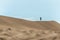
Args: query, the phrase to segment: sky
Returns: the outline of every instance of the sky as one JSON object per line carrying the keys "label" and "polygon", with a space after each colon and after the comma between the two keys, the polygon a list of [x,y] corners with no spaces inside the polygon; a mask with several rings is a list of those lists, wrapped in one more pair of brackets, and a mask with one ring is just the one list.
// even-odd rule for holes
{"label": "sky", "polygon": [[60,23],[60,0],[0,0],[0,15],[9,16],[13,17],[26,19],[29,20],[37,20],[35,21],[39,20],[39,19],[41,16],[43,21],[48,21],[46,20],[50,21],[49,20],[59,21]]}

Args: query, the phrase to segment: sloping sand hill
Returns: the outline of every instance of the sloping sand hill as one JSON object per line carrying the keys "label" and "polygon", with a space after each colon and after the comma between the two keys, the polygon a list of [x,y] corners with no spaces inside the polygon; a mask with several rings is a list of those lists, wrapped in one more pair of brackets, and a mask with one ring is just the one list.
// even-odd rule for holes
{"label": "sloping sand hill", "polygon": [[0,40],[60,40],[60,24],[54,21],[30,21],[22,19],[15,18],[4,16],[0,16]]}

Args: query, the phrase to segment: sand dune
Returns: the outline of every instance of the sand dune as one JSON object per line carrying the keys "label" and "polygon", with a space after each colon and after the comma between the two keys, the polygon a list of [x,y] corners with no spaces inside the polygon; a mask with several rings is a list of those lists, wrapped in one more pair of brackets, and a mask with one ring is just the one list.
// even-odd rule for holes
{"label": "sand dune", "polygon": [[60,24],[55,21],[30,21],[22,19],[15,18],[4,16],[0,16],[0,40],[60,40]]}

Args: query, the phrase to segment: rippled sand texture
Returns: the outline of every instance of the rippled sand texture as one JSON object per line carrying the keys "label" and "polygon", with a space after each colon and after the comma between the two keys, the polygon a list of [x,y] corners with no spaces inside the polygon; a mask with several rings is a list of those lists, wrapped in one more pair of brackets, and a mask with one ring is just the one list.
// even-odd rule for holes
{"label": "rippled sand texture", "polygon": [[21,19],[13,18],[12,17],[0,16],[0,40],[60,40],[60,24],[54,21],[29,21]]}
{"label": "rippled sand texture", "polygon": [[58,33],[53,32],[55,31],[42,30],[30,29],[21,29],[19,30],[15,28],[14,30],[14,28],[10,29],[12,28],[8,28],[6,29],[0,30],[0,40],[55,40],[60,39],[56,37],[58,37]]}

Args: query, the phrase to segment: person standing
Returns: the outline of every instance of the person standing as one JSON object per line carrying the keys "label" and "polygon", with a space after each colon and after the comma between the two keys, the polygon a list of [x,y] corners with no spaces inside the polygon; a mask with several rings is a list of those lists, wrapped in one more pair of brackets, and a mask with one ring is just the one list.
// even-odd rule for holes
{"label": "person standing", "polygon": [[40,22],[42,19],[42,17],[40,17]]}

